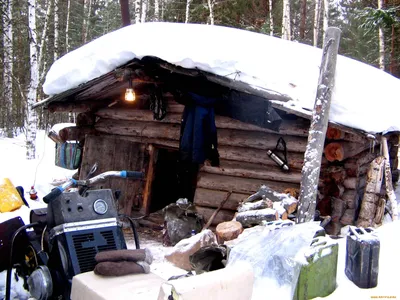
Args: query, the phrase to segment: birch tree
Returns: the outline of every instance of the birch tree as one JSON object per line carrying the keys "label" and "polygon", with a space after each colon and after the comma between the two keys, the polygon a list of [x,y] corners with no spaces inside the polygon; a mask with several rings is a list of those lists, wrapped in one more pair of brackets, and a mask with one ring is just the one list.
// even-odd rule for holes
{"label": "birch tree", "polygon": [[87,41],[88,34],[89,28],[90,20],[92,5],[92,0],[84,0],[84,10],[83,29],[83,43],[86,43]]}
{"label": "birch tree", "polygon": [[135,3],[135,24],[138,24],[140,21],[141,3],[141,0],[136,0]]}
{"label": "birch tree", "polygon": [[318,45],[319,31],[320,23],[321,5],[321,0],[315,0],[315,10],[314,19],[313,38],[313,45],[316,47]]}
{"label": "birch tree", "polygon": [[59,39],[59,5],[58,0],[54,0],[54,53],[53,60],[56,61],[58,57]]}
{"label": "birch tree", "polygon": [[69,50],[69,30],[70,10],[71,0],[68,0],[67,5],[67,12],[66,21],[65,38],[65,43],[66,51],[68,54]]}
{"label": "birch tree", "polygon": [[291,40],[291,32],[290,5],[290,0],[283,0],[283,10],[282,29],[282,39]]}
{"label": "birch tree", "polygon": [[154,0],[154,21],[158,22],[160,17],[160,11],[159,13],[160,9],[159,11],[160,5],[159,0]]}
{"label": "birch tree", "polygon": [[148,0],[142,0],[142,7],[141,22],[144,23],[146,22],[147,12]]}
{"label": "birch tree", "polygon": [[5,104],[5,116],[4,120],[8,138],[13,136],[12,130],[13,124],[11,124],[12,117],[13,91],[13,83],[12,79],[13,73],[13,44],[12,46],[13,38],[12,15],[13,4],[13,0],[6,0],[5,5],[6,16],[3,16],[3,27],[4,31],[3,36],[4,58],[3,81],[3,93]]}
{"label": "birch tree", "polygon": [[[378,32],[379,44],[379,67],[381,70],[385,70],[385,38],[384,33],[383,26],[379,26]],[[378,0],[378,9],[381,10],[383,9],[384,5],[384,0]]]}
{"label": "birch tree", "polygon": [[214,8],[215,0],[207,0],[208,2],[209,12],[210,24],[213,25],[214,25]]}
{"label": "birch tree", "polygon": [[26,148],[27,150],[26,155],[27,159],[34,159],[36,154],[36,144],[35,146],[37,123],[37,116],[36,111],[32,109],[32,105],[34,105],[36,101],[37,95],[37,90],[39,81],[38,72],[38,64],[37,57],[38,53],[37,48],[36,21],[36,0],[28,0],[28,21],[29,39],[30,61],[30,82],[28,92],[26,110],[25,126],[26,136]]}
{"label": "birch tree", "polygon": [[191,5],[192,0],[187,0],[186,5],[186,10],[185,23],[188,23],[189,21],[190,7],[190,3]]}
{"label": "birch tree", "polygon": [[42,81],[46,73],[46,60],[43,59],[44,55],[44,51],[47,38],[48,23],[51,12],[51,6],[49,2],[49,0],[45,0],[45,7],[47,7],[46,12],[43,28],[41,36],[41,40],[39,50],[38,62],[39,74],[40,81]]}
{"label": "birch tree", "polygon": [[299,28],[300,34],[300,39],[303,40],[304,40],[305,36],[306,20],[307,16],[307,0],[302,0],[301,5],[301,13],[300,30]]}
{"label": "birch tree", "polygon": [[274,21],[272,9],[273,8],[272,5],[272,0],[268,0],[269,2],[269,14],[270,24],[269,22],[270,30],[270,36],[273,36],[274,34]]}

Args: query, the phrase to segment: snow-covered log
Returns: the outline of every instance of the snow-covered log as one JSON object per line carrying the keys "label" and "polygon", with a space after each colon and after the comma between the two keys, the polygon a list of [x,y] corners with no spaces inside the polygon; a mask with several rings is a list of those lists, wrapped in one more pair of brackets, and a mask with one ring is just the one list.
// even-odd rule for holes
{"label": "snow-covered log", "polygon": [[273,209],[269,208],[258,210],[257,210],[241,212],[236,215],[236,221],[240,222],[241,223],[243,227],[249,227],[255,225],[259,225],[264,221],[274,221],[279,219],[279,215],[277,211]]}
{"label": "snow-covered log", "polygon": [[302,177],[299,200],[300,202],[296,221],[299,223],[310,221],[314,219],[316,205],[316,201],[323,148],[325,140],[325,136],[328,126],[331,97],[334,86],[334,82],[336,67],[336,62],[338,50],[341,31],[337,28],[330,27],[327,31],[323,49],[323,55],[322,59],[315,103],[308,141],[309,141],[305,153],[304,165],[302,171]]}
{"label": "snow-covered log", "polygon": [[385,160],[383,156],[380,156],[373,160],[368,171],[367,176],[367,181],[361,206],[360,212],[358,217],[357,226],[364,227],[368,227],[372,225],[375,215],[378,203],[380,196],[381,189],[384,173],[384,168]]}
{"label": "snow-covered log", "polygon": [[254,210],[269,208],[271,208],[273,207],[273,203],[272,201],[268,199],[269,200],[261,200],[254,202],[250,202],[244,203],[238,207],[238,211],[239,213],[242,212]]}

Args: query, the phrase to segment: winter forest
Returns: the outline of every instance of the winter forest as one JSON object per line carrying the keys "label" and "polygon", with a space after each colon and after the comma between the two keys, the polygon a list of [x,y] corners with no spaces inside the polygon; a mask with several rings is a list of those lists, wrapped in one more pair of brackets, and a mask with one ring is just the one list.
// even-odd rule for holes
{"label": "winter forest", "polygon": [[[227,26],[244,29],[315,46],[321,48],[324,31],[329,25],[339,27],[342,31],[339,53],[377,67],[398,77],[400,76],[400,0],[129,0],[131,23],[150,22],[165,22],[198,23]],[[92,40],[122,26],[120,1],[114,0],[1,0],[0,7],[1,18],[0,71],[0,134],[5,137],[12,137],[23,132],[27,139],[27,158],[35,158],[34,144],[36,129],[46,129],[55,123],[74,121],[74,115],[62,114],[51,115],[46,111],[30,109],[33,104],[48,97],[41,89],[48,69],[58,58]],[[138,43],[147,43],[144,39]]]}

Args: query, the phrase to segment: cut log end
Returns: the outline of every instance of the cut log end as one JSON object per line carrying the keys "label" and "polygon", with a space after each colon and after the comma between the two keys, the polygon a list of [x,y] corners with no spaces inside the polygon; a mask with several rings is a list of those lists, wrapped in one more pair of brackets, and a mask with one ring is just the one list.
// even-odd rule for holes
{"label": "cut log end", "polygon": [[216,232],[219,242],[229,241],[235,239],[243,232],[243,228],[241,223],[236,221],[227,221],[229,222],[224,222],[219,224],[216,228]]}
{"label": "cut log end", "polygon": [[326,134],[326,138],[329,139],[337,140],[339,139],[343,139],[345,135],[345,132],[341,131],[341,130],[336,128],[328,127]]}
{"label": "cut log end", "polygon": [[325,147],[324,152],[325,156],[328,161],[332,162],[336,160],[338,161],[342,161],[344,159],[345,155],[343,147],[340,143],[330,143]]}

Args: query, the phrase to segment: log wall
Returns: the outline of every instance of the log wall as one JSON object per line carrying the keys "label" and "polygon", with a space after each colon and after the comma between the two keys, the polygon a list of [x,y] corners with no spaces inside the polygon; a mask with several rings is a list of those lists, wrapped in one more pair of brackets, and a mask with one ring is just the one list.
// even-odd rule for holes
{"label": "log wall", "polygon": [[[287,189],[299,189],[304,152],[307,144],[309,121],[301,118],[294,120],[284,120],[279,133],[225,117],[216,116],[216,123],[218,130],[218,149],[221,161],[220,167],[212,167],[206,164],[200,168],[194,202],[200,212],[204,213],[206,221],[225,198],[228,191],[232,193],[211,225],[216,225],[220,222],[233,217],[239,202],[258,190],[262,183],[279,192],[283,192]],[[341,200],[345,205],[340,213],[336,213],[335,222],[339,224],[351,223],[358,206],[358,201],[368,163],[373,159],[374,155],[370,155],[368,150],[364,151],[367,140],[360,135],[348,132],[342,133],[335,129],[331,134],[332,138],[326,141],[326,145],[333,142],[343,145],[344,151],[348,151],[341,162],[335,161],[331,162],[323,157],[321,176],[320,191],[327,205],[331,207],[330,198],[327,203],[327,197],[333,196]],[[96,114],[96,121],[94,128],[97,135],[113,136],[126,141],[144,144],[150,144],[155,147],[170,148],[178,150],[179,144],[181,113],[184,106],[173,102],[168,106],[167,115],[162,121],[154,121],[152,112],[148,110],[113,108],[99,110]],[[286,141],[289,172],[283,172],[267,154],[267,150],[273,150],[280,136]],[[85,124],[86,132],[93,133]],[[77,136],[77,133],[71,130],[71,136]],[[330,207],[327,212],[332,213]],[[142,210],[147,211],[148,207]],[[68,136],[63,137],[68,140]]]}

